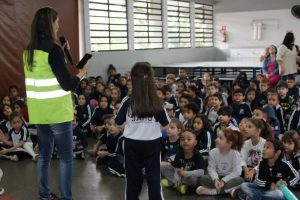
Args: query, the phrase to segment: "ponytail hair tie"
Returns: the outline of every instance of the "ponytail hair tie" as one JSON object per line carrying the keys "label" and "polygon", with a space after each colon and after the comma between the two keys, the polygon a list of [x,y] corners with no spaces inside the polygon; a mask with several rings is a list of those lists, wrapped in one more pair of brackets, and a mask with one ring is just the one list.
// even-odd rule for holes
{"label": "ponytail hair tie", "polygon": [[148,79],[148,75],[145,74],[143,77],[144,79]]}

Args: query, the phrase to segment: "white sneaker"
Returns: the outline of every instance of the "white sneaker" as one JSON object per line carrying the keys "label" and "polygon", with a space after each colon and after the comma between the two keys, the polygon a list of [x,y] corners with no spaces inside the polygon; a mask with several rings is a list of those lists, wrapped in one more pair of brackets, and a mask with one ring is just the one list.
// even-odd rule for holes
{"label": "white sneaker", "polygon": [[217,195],[217,193],[216,189],[207,188],[207,187],[200,186],[196,189],[196,193],[199,195]]}
{"label": "white sneaker", "polygon": [[4,188],[0,188],[0,195],[3,195],[5,191]]}
{"label": "white sneaker", "polygon": [[13,161],[19,161],[19,159],[17,155],[14,155],[9,158]]}
{"label": "white sneaker", "polygon": [[232,189],[230,192],[230,196],[233,198],[237,198],[239,191],[240,193],[240,188],[234,188],[236,189]]}

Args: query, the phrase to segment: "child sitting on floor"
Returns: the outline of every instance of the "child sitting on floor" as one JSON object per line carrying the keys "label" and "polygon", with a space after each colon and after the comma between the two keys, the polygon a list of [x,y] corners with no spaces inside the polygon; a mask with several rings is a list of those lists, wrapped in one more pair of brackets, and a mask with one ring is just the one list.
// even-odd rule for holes
{"label": "child sitting on floor", "polygon": [[216,148],[210,151],[209,155],[208,168],[208,175],[205,175],[200,178],[200,183],[202,186],[197,187],[196,193],[200,195],[214,195],[228,193],[235,198],[236,190],[243,182],[243,178],[240,177],[242,170],[240,165],[241,161],[241,157],[238,151],[240,150],[243,145],[242,135],[237,131],[235,131],[229,128],[224,128],[226,129],[221,130],[216,141]]}
{"label": "child sitting on floor", "polygon": [[196,136],[193,130],[187,129],[181,133],[180,140],[180,145],[182,149],[176,154],[174,162],[172,162],[172,166],[163,166],[161,169],[162,176],[165,177],[161,180],[161,184],[165,187],[176,187],[181,194],[186,194],[188,186],[196,187],[198,182],[199,177],[204,174],[205,164],[203,157],[201,155],[195,148],[197,144]]}
{"label": "child sitting on floor", "polygon": [[24,126],[21,114],[17,112],[13,112],[10,117],[10,123],[12,127],[12,128],[9,132],[9,138],[8,140],[2,135],[0,139],[4,144],[8,146],[8,148],[1,147],[3,148],[0,151],[0,156],[7,158],[13,161],[17,161],[22,158],[27,157],[29,154],[35,162],[37,159],[37,154],[34,152],[33,147],[27,128]]}

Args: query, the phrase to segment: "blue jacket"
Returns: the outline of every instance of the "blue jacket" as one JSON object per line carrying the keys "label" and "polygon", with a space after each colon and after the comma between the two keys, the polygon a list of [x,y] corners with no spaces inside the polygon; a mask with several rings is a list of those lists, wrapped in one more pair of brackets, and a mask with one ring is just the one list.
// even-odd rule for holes
{"label": "blue jacket", "polygon": [[[266,58],[265,59],[263,63],[262,71],[264,75],[268,74],[267,71],[267,70],[269,66],[269,64],[271,60],[271,56],[269,56]],[[275,70],[269,75],[271,76],[278,75],[279,73],[279,65],[275,57]]]}

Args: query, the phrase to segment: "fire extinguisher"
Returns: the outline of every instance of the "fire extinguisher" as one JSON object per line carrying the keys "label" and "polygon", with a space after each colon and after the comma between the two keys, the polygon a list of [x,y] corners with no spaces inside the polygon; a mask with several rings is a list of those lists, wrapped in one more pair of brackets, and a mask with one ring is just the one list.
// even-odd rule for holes
{"label": "fire extinguisher", "polygon": [[220,29],[221,37],[221,41],[223,42],[227,42],[227,38],[228,40],[227,35],[228,37],[226,26],[222,26],[221,31]]}

